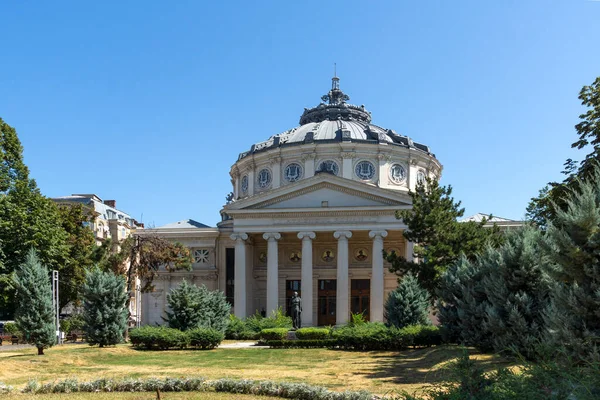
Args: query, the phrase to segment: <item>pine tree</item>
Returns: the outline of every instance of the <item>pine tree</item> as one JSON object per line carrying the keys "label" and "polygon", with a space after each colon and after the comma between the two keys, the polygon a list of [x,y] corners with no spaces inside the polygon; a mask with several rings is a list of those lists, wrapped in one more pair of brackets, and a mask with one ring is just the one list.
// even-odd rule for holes
{"label": "pine tree", "polygon": [[549,270],[556,282],[551,291],[551,302],[544,314],[549,333],[548,338],[550,343],[565,349],[568,355],[580,361],[600,360],[600,169],[596,168],[595,172],[589,180],[579,182],[579,191],[571,190],[566,199],[566,209],[556,209],[556,215],[547,228],[548,243],[547,250],[550,257],[556,264]]}
{"label": "pine tree", "polygon": [[17,307],[15,314],[15,320],[28,341],[36,346],[38,350],[38,355],[44,355],[43,350],[54,345],[56,340],[56,332],[50,279],[47,268],[41,264],[35,250],[30,249],[23,264],[17,269],[14,280],[16,289]]}
{"label": "pine tree", "polygon": [[126,306],[127,294],[125,290],[125,281],[123,277],[114,274],[110,272],[103,272],[96,268],[88,272],[86,276],[86,281],[83,287],[83,316],[85,323],[85,330],[88,342],[92,345],[98,344],[101,347],[118,344],[123,340],[123,335],[127,327],[127,311]]}
{"label": "pine tree", "polygon": [[393,291],[389,293],[388,298],[385,304],[385,314],[388,324],[400,328],[410,325],[425,325],[430,324],[429,316],[429,295],[426,289],[422,288],[415,277],[409,272],[401,279],[397,288]]}
{"label": "pine tree", "polygon": [[425,182],[419,182],[414,192],[409,192],[412,202],[412,209],[396,211],[396,218],[401,219],[408,228],[402,233],[406,240],[415,243],[412,256],[419,262],[410,261],[397,254],[385,254],[386,259],[391,263],[390,271],[395,272],[401,275],[409,271],[416,276],[421,286],[428,290],[432,298],[435,298],[441,275],[446,269],[457,261],[461,254],[465,254],[468,259],[473,260],[480,251],[490,242],[495,246],[499,245],[503,239],[497,227],[489,228],[484,227],[487,221],[475,222],[457,222],[464,214],[464,208],[460,208],[461,202],[455,202],[452,196],[452,186],[440,186],[437,180],[427,178]]}
{"label": "pine tree", "polygon": [[438,295],[437,305],[439,320],[444,327],[445,335],[450,340],[477,347],[483,351],[487,351],[493,348],[491,338],[484,326],[487,302],[487,296],[481,282],[487,271],[485,266],[492,264],[499,254],[494,248],[488,246],[482,255],[471,263],[464,254],[442,275]]}
{"label": "pine tree", "polygon": [[536,356],[536,348],[544,333],[543,311],[547,305],[550,279],[546,271],[550,262],[542,246],[543,237],[540,231],[532,227],[525,227],[519,231],[509,233],[503,246],[498,249],[499,257],[490,258],[492,264],[484,266],[488,272],[481,281],[487,298],[483,328],[492,339],[495,352],[515,351],[530,359]]}
{"label": "pine tree", "polygon": [[172,312],[167,312],[167,321],[170,327],[184,331],[189,329],[202,328],[212,328],[220,331],[224,333],[228,324],[231,307],[227,302],[223,293],[219,291],[210,291],[203,285],[199,287],[193,284],[190,284],[184,279],[181,284],[167,295],[167,301]]}

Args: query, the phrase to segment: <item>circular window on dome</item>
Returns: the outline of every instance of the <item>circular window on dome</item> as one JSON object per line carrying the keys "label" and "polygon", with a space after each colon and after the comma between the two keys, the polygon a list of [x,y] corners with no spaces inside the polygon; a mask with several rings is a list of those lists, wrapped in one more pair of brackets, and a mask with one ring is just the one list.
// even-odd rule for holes
{"label": "circular window on dome", "polygon": [[243,193],[247,193],[248,189],[248,176],[246,175],[244,175],[241,180],[241,190]]}
{"label": "circular window on dome", "polygon": [[318,169],[318,172],[327,172],[331,173],[338,176],[339,168],[336,162],[332,160],[327,160],[321,162]]}
{"label": "circular window on dome", "polygon": [[375,168],[373,164],[371,162],[367,161],[362,161],[358,163],[357,163],[355,168],[355,172],[356,176],[362,180],[368,180],[372,179],[375,175]]}
{"label": "circular window on dome", "polygon": [[424,171],[423,170],[419,170],[417,173],[416,178],[417,183],[420,184],[424,185],[426,182],[426,175]]}
{"label": "circular window on dome", "polygon": [[291,163],[285,168],[284,175],[284,179],[288,182],[295,182],[299,180],[302,176],[302,168],[300,164],[296,163]]}
{"label": "circular window on dome", "polygon": [[259,173],[257,179],[257,183],[260,188],[267,188],[271,183],[272,179],[271,172],[267,169],[262,169]]}
{"label": "circular window on dome", "polygon": [[401,183],[405,180],[406,176],[406,171],[404,167],[402,165],[398,164],[393,164],[390,169],[389,171],[389,175],[392,182],[396,184],[400,184]]}

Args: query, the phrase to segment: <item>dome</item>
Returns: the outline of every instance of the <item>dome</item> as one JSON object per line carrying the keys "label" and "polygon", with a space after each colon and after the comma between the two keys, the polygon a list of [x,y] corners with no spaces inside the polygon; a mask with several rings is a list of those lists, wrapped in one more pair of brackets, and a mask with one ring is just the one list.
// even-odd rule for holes
{"label": "dome", "polygon": [[323,102],[313,108],[305,109],[300,119],[300,126],[291,129],[282,133],[275,135],[264,141],[256,143],[247,151],[240,154],[238,160],[242,159],[251,154],[283,147],[319,142],[325,143],[340,142],[385,143],[415,149],[432,155],[428,146],[414,142],[408,137],[397,133],[393,130],[384,128],[371,123],[371,113],[366,110],[364,105],[358,106],[347,104],[349,97],[339,89],[339,78],[335,77],[332,80],[332,88],[327,95],[322,96]]}
{"label": "dome", "polygon": [[405,193],[415,189],[416,183],[430,177],[439,179],[442,167],[428,146],[415,142],[408,137],[371,123],[371,113],[362,106],[348,104],[349,97],[339,89],[339,77],[333,77],[331,90],[321,98],[322,102],[316,107],[305,109],[300,117],[299,126],[252,145],[249,150],[240,154],[230,171],[233,192],[228,197],[228,201],[235,201],[263,194],[287,186],[297,185],[322,173],[326,173],[381,188]]}

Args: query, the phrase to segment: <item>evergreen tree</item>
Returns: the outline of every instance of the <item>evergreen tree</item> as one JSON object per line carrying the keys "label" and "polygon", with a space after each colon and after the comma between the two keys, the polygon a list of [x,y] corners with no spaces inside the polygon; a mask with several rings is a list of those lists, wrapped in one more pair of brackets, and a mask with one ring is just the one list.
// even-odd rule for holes
{"label": "evergreen tree", "polygon": [[167,301],[172,312],[167,312],[167,321],[170,327],[184,331],[189,329],[202,328],[212,328],[220,331],[224,333],[227,327],[231,306],[227,302],[223,292],[217,291],[210,291],[203,285],[199,287],[193,284],[190,284],[184,279],[181,284],[167,295]]}
{"label": "evergreen tree", "polygon": [[23,264],[16,270],[14,281],[16,289],[17,307],[15,314],[15,319],[20,329],[29,342],[35,345],[38,350],[38,355],[44,355],[44,349],[53,346],[56,340],[56,329],[52,297],[52,291],[50,279],[47,268],[42,265],[34,250],[30,249]]}
{"label": "evergreen tree", "polygon": [[484,326],[487,302],[487,296],[482,283],[483,278],[487,272],[485,266],[493,263],[500,254],[489,245],[483,254],[476,260],[472,262],[463,255],[442,274],[438,291],[438,299],[436,303],[439,319],[444,328],[444,333],[449,340],[477,347],[483,351],[487,351],[493,348],[492,340]]}
{"label": "evergreen tree", "polygon": [[555,209],[556,214],[552,222],[548,225],[547,234],[548,241],[547,250],[552,262],[550,272],[556,281],[551,290],[551,302],[544,315],[549,332],[548,340],[556,346],[564,347],[568,355],[580,361],[591,360],[600,360],[600,169],[597,168],[589,180],[579,182],[579,189],[570,191],[566,199],[566,209]]}
{"label": "evergreen tree", "polygon": [[96,268],[87,273],[86,277],[86,281],[83,287],[83,316],[85,323],[85,330],[88,342],[92,345],[98,344],[101,347],[112,345],[122,342],[124,333],[127,327],[127,317],[128,313],[126,308],[127,294],[125,290],[125,281],[123,277],[114,274],[110,272],[103,272]]}
{"label": "evergreen tree", "polygon": [[386,259],[391,263],[390,271],[395,272],[400,275],[410,271],[417,277],[420,285],[429,291],[434,299],[441,275],[450,266],[456,262],[461,254],[465,254],[469,259],[474,259],[477,253],[483,249],[488,241],[496,246],[500,244],[502,237],[496,227],[491,228],[483,228],[487,221],[475,222],[458,222],[458,218],[464,216],[464,208],[460,208],[460,202],[455,202],[452,196],[452,187],[439,186],[438,181],[427,178],[425,182],[419,182],[414,192],[409,192],[412,202],[412,209],[396,211],[396,218],[403,220],[408,229],[403,232],[405,239],[415,243],[413,255],[417,262],[408,260],[397,254],[385,254]]}
{"label": "evergreen tree", "polygon": [[493,264],[485,266],[488,272],[481,281],[487,298],[483,328],[493,338],[494,351],[516,351],[528,358],[535,358],[536,348],[544,333],[543,311],[547,305],[550,279],[546,272],[550,262],[542,246],[543,237],[540,231],[532,227],[525,227],[519,231],[509,233],[504,244],[498,250],[500,256],[489,259]]}
{"label": "evergreen tree", "polygon": [[416,278],[409,272],[401,279],[397,288],[389,294],[385,304],[385,315],[389,325],[401,328],[410,325],[426,325],[430,324],[429,316],[429,295],[426,289],[421,288]]}

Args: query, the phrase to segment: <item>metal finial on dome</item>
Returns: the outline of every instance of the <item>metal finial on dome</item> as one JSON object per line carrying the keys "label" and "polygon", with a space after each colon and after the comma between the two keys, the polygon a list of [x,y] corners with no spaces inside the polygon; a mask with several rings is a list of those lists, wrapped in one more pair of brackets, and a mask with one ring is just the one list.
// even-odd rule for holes
{"label": "metal finial on dome", "polygon": [[331,105],[338,104],[343,104],[351,98],[349,96],[342,92],[339,86],[339,77],[337,77],[336,65],[334,62],[334,76],[332,79],[332,88],[329,93],[321,97],[322,101],[327,102]]}

